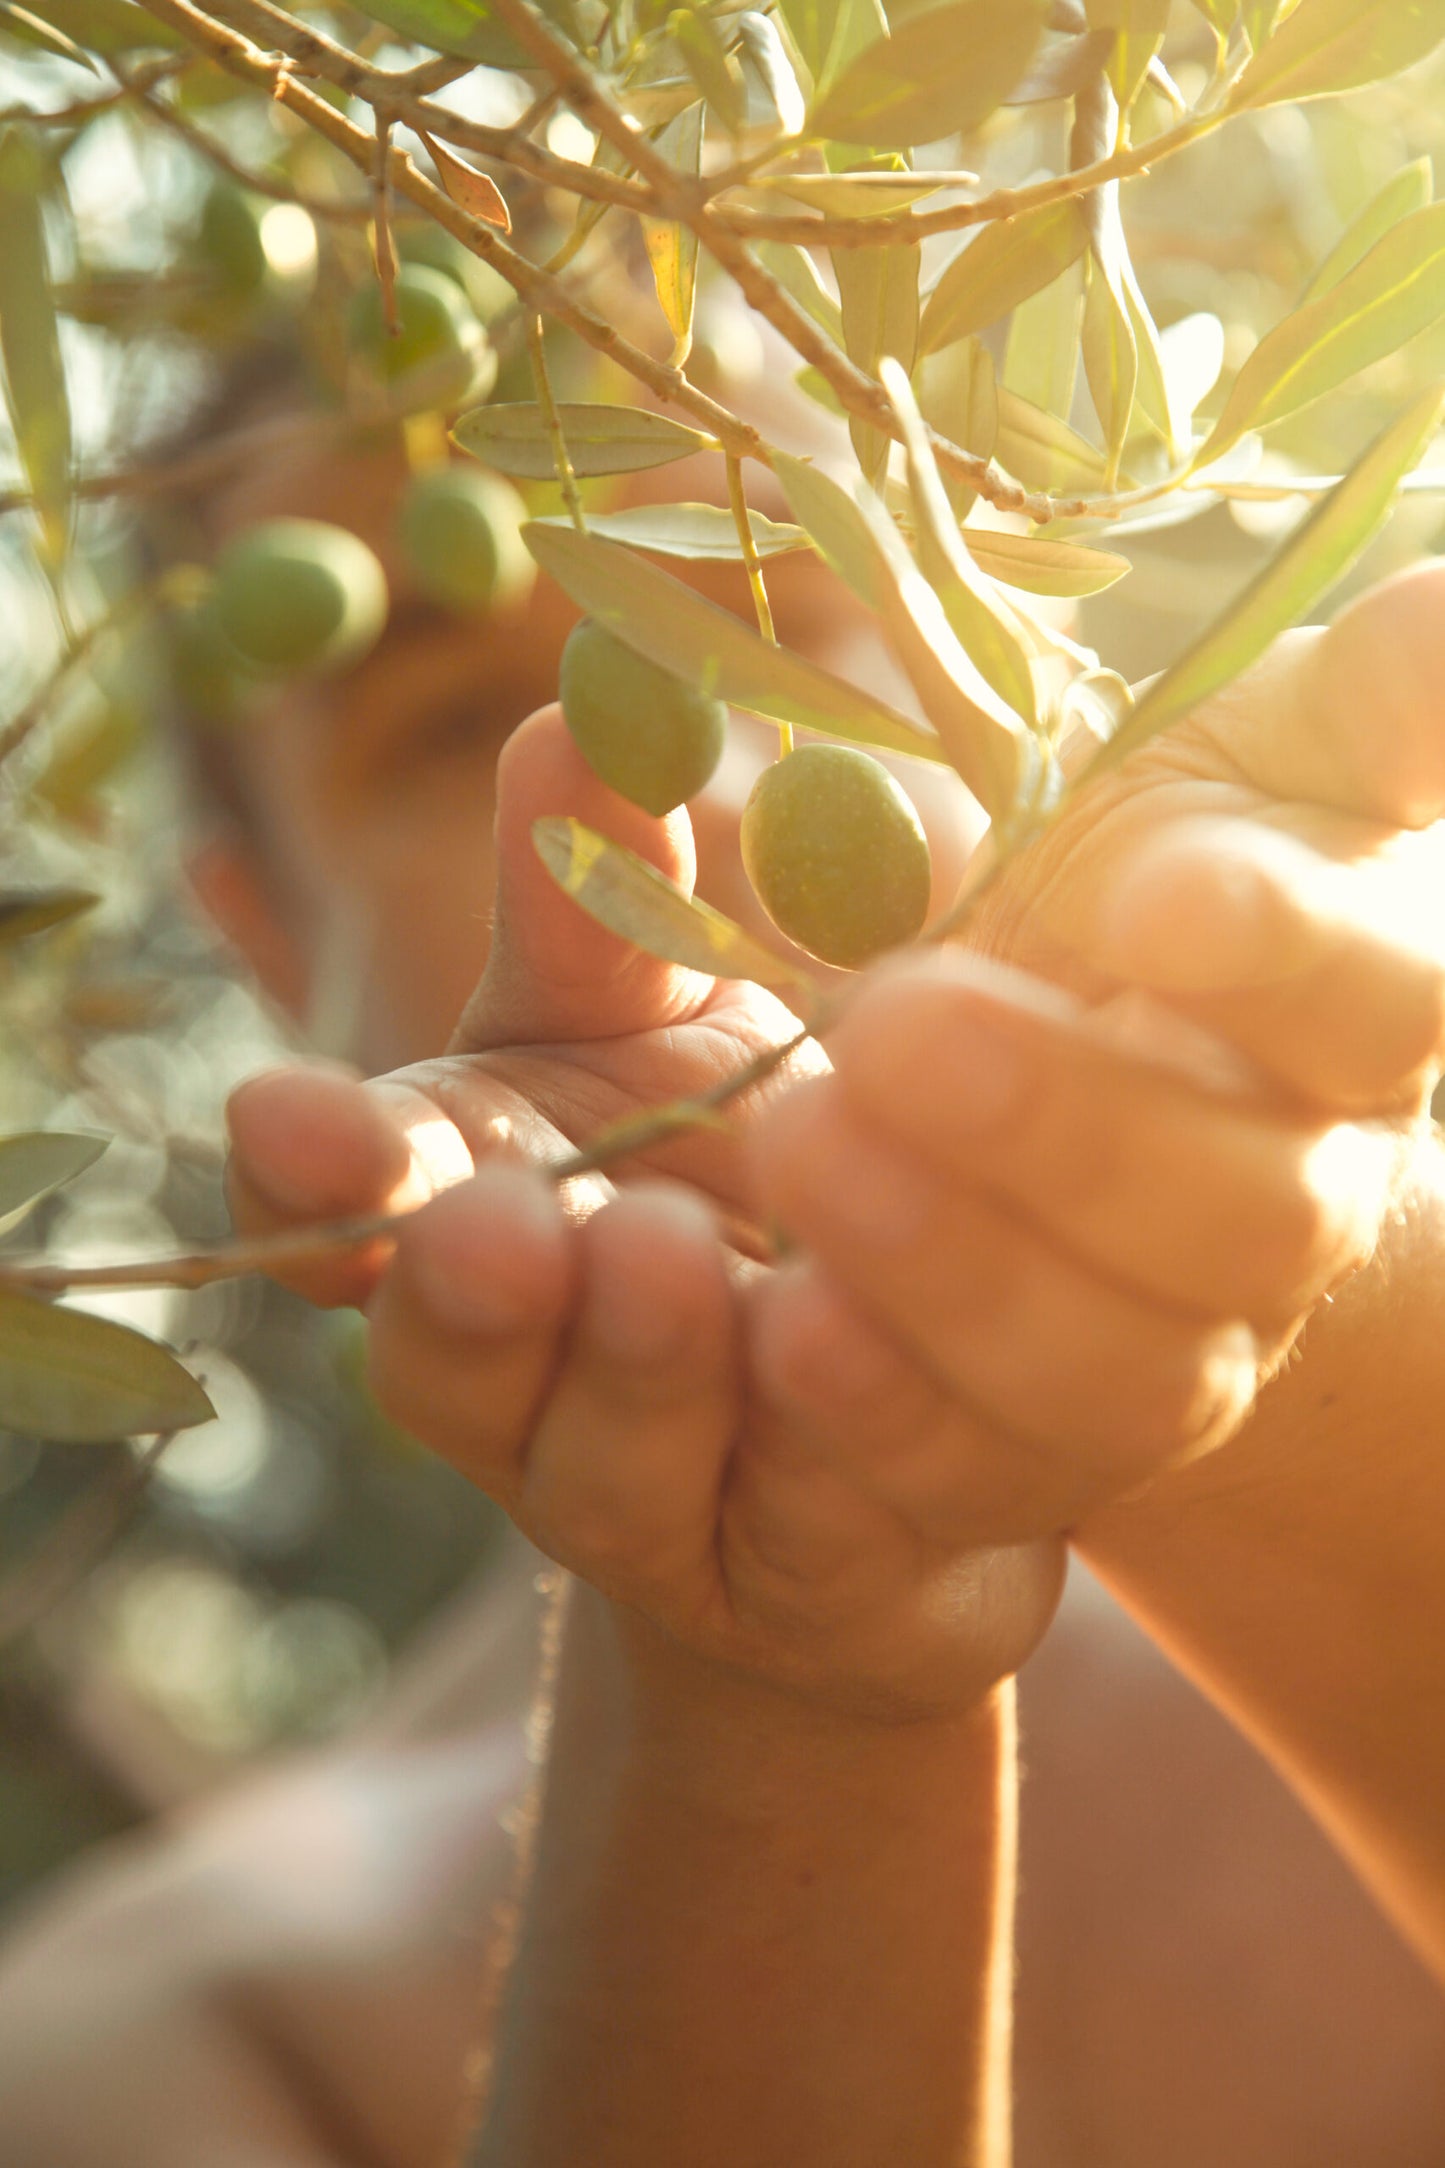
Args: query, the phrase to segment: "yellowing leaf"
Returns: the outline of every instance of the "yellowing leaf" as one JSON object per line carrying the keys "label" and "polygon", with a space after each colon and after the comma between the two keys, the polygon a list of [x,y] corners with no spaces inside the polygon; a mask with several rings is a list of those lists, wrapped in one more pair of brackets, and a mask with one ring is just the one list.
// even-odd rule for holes
{"label": "yellowing leaf", "polygon": [[[681,367],[691,348],[698,247],[697,235],[689,229],[673,222],[642,219],[641,227],[660,307],[674,339],[672,365]],[[703,105],[694,103],[656,134],[656,147],[677,170],[695,177],[700,170],[703,135]]]}
{"label": "yellowing leaf", "polygon": [[815,95],[821,95],[848,62],[888,33],[888,24],[879,0],[780,0],[780,10],[804,63],[812,77]]}
{"label": "yellowing leaf", "polygon": [[1063,542],[969,526],[963,536],[974,561],[994,579],[1018,590],[1061,597],[1082,598],[1106,590],[1132,570],[1130,561],[1122,555]]}
{"label": "yellowing leaf", "polygon": [[1107,71],[1121,110],[1126,113],[1142,84],[1150,63],[1161,47],[1168,22],[1170,0],[1085,0],[1087,18],[1092,27],[1116,33]]}
{"label": "yellowing leaf", "polygon": [[906,16],[892,35],[860,52],[816,105],[809,124],[816,134],[842,142],[865,144],[874,149],[904,148],[971,131],[990,115],[1024,74],[1042,35],[1047,0],[956,0]]}
{"label": "yellowing leaf", "polygon": [[105,1150],[109,1140],[104,1136],[43,1130],[0,1137],[0,1233],[7,1231],[35,1204],[61,1187],[96,1161]]}
{"label": "yellowing leaf", "polygon": [[68,544],[72,451],[69,402],[41,217],[47,179],[45,162],[36,144],[17,126],[0,134],[0,367],[16,443],[36,505],[49,560],[59,564]]}
{"label": "yellowing leaf", "polygon": [[565,894],[609,931],[651,955],[709,976],[749,980],[778,990],[806,1010],[814,1005],[818,987],[799,966],[770,952],[731,919],[696,897],[690,896],[642,858],[569,816],[548,816],[532,823],[533,846]]}
{"label": "yellowing leaf", "polygon": [[1278,636],[1311,611],[1349,569],[1389,516],[1404,477],[1415,465],[1436,433],[1445,397],[1437,387],[1419,399],[1375,441],[1342,481],[1322,500],[1261,573],[1189,650],[1148,688],[1117,735],[1092,763],[1089,773],[1116,762],[1189,713],[1248,668]]}
{"label": "yellowing leaf", "polygon": [[0,1428],[60,1443],[105,1443],[144,1433],[192,1427],[211,1418],[215,1411],[201,1387],[169,1351],[128,1328],[82,1312],[55,1306],[11,1290],[0,1289]]}
{"label": "yellowing leaf", "polygon": [[844,344],[841,311],[837,301],[825,286],[810,255],[802,247],[774,241],[756,243],[755,254],[791,298],[840,350]]}
{"label": "yellowing leaf", "polygon": [[1395,74],[1426,56],[1445,36],[1445,0],[1299,0],[1299,4],[1255,55],[1235,86],[1229,105],[1235,110],[1337,93]]}
{"label": "yellowing leaf", "polygon": [[829,216],[867,218],[901,210],[944,189],[976,183],[977,175],[968,172],[868,171],[821,174],[758,175],[748,182],[750,190],[767,195],[781,194]]}
{"label": "yellowing leaf", "polygon": [[1206,466],[1249,430],[1262,428],[1304,408],[1364,368],[1394,350],[1445,313],[1445,205],[1437,203],[1400,221],[1333,285],[1277,324],[1248,356],[1209,439],[1196,456],[1195,466]]}
{"label": "yellowing leaf", "polygon": [[1106,464],[1096,448],[1056,416],[1046,412],[1002,386],[999,391],[999,429],[995,455],[999,462],[1025,486],[1038,489],[1093,491],[1104,489]]}
{"label": "yellowing leaf", "polygon": [[[635,471],[666,464],[701,450],[717,448],[715,440],[646,409],[587,403],[560,403],[558,410],[567,451],[575,473],[585,476]],[[486,464],[508,474],[533,479],[556,479],[551,440],[539,408],[531,403],[503,404],[477,408],[459,417],[451,432],[454,443]]]}
{"label": "yellowing leaf", "polygon": [[[839,288],[842,326],[847,353],[861,371],[875,377],[882,356],[892,355],[911,371],[916,354],[919,323],[920,248],[912,246],[835,250],[832,261]],[[883,432],[856,418],[849,417],[850,436],[866,480],[875,484],[884,472],[889,454],[889,440]]]}
{"label": "yellowing leaf", "polygon": [[987,327],[1046,286],[1085,251],[1086,231],[1077,203],[1070,200],[988,226],[949,264],[927,299],[919,332],[919,350],[926,355]]}
{"label": "yellowing leaf", "polygon": [[894,709],[786,648],[772,646],[742,620],[708,602],[675,578],[612,541],[535,521],[523,527],[523,538],[541,567],[588,613],[640,654],[738,708],[815,733],[940,763],[947,757],[935,737]]}
{"label": "yellowing leaf", "polygon": [[446,193],[463,211],[509,234],[512,226],[509,208],[503,195],[491,177],[468,164],[445,146],[423,133],[421,139],[433,160]]}

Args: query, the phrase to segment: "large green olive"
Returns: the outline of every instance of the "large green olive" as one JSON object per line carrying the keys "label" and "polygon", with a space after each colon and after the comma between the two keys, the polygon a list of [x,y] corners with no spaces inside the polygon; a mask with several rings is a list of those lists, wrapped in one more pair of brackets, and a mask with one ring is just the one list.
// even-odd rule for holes
{"label": "large green olive", "polygon": [[823,962],[855,970],[879,953],[914,939],[926,919],[931,887],[930,849],[916,810],[901,786],[879,761],[854,747],[809,743],[772,765],[757,779],[742,815],[740,838],[745,871],[771,920],[790,940]]}
{"label": "large green olive", "polygon": [[357,661],[374,644],[385,623],[388,600],[384,571],[374,553],[351,532],[319,521],[278,519],[252,526],[227,545],[216,562],[214,619],[239,657],[254,669],[266,672],[312,674],[337,671]]}
{"label": "large green olive", "polygon": [[468,468],[445,467],[415,475],[405,491],[399,514],[399,536],[403,557],[421,595],[457,613],[483,612],[525,600],[535,576],[535,565],[519,535],[527,510],[517,492],[500,478]]}
{"label": "large green olive", "polygon": [[484,331],[457,282],[440,271],[422,264],[403,264],[398,271],[394,289],[399,332],[394,336],[388,331],[380,288],[374,282],[361,289],[353,302],[348,329],[352,350],[367,371],[386,385],[402,405],[447,407],[486,393],[495,375],[496,361]]}
{"label": "large green olive", "polygon": [[563,712],[575,742],[598,777],[633,803],[659,818],[699,792],[714,774],[724,747],[727,715],[726,704],[632,651],[597,622],[585,619],[570,634],[562,654],[559,691]]}

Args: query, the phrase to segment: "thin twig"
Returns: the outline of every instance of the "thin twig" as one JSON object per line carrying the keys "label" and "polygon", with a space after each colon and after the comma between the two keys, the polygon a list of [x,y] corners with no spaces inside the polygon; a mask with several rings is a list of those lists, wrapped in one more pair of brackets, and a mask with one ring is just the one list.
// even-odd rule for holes
{"label": "thin twig", "polygon": [[545,352],[543,321],[541,315],[533,314],[527,318],[527,341],[535,389],[551,449],[555,471],[564,503],[576,532],[586,534],[587,525],[563,428],[552,388]]}
{"label": "thin twig", "polygon": [[[761,558],[758,552],[746,498],[741,463],[729,454],[725,462],[729,502],[748,578],[760,634],[770,645],[777,645],[777,637]],[[792,752],[794,743],[792,725],[781,719],[778,723],[780,754],[783,758]]]}
{"label": "thin twig", "polygon": [[402,330],[396,296],[397,258],[391,231],[390,153],[391,147],[391,121],[378,110],[376,114],[372,176],[373,255],[380,293],[384,326],[388,337],[398,338]]}
{"label": "thin twig", "polygon": [[295,187],[289,180],[263,173],[244,164],[167,101],[151,93],[139,80],[139,72],[124,72],[119,61],[111,62],[135,100],[151,117],[248,192],[301,208],[316,220],[346,223],[364,222],[371,214],[366,202],[347,203],[319,197]]}

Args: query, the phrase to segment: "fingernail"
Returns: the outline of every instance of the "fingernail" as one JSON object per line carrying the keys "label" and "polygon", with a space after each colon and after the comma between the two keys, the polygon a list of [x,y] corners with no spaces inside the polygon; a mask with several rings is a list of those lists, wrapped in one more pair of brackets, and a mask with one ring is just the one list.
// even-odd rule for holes
{"label": "fingernail", "polygon": [[555,1310],[561,1275],[559,1252],[565,1233],[552,1195],[535,1180],[512,1170],[499,1169],[452,1189],[419,1216],[412,1241],[406,1246],[407,1269],[419,1296],[437,1324],[459,1333],[505,1336],[540,1327]]}

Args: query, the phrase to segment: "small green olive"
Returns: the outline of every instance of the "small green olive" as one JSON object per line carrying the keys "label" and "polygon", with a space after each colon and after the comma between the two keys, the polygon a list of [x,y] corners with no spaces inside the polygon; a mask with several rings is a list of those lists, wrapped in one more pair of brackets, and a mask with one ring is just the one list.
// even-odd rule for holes
{"label": "small green olive", "polygon": [[771,920],[790,940],[823,962],[854,970],[879,953],[914,939],[926,919],[931,887],[930,849],[916,810],[901,786],[880,762],[858,748],[810,743],[770,766],[756,781],[742,815],[740,838],[745,871]]}
{"label": "small green olive", "polygon": [[270,266],[261,231],[265,203],[229,182],[219,181],[208,190],[202,206],[196,238],[196,250],[207,272],[226,293],[237,300],[257,297],[269,283]]}
{"label": "small green olive", "polygon": [[395,337],[388,331],[380,288],[374,283],[362,288],[353,301],[348,327],[351,349],[365,369],[384,384],[401,403],[444,408],[486,393],[495,375],[495,355],[459,284],[442,272],[422,264],[403,264],[397,272],[394,290],[399,331]]}
{"label": "small green olive", "polygon": [[724,747],[727,715],[726,704],[634,652],[597,622],[585,618],[569,635],[561,658],[559,691],[563,713],[575,742],[598,777],[629,801],[659,818],[698,793],[714,774]]}
{"label": "small green olive", "polygon": [[511,606],[525,599],[535,576],[535,565],[519,535],[527,510],[517,492],[500,478],[467,468],[445,467],[416,475],[407,486],[399,512],[399,538],[403,557],[419,592],[427,599],[461,614]]}
{"label": "small green olive", "polygon": [[388,600],[384,571],[374,553],[351,532],[317,520],[277,519],[250,527],[224,548],[216,564],[214,596],[214,619],[236,653],[252,669],[269,673],[318,673],[338,671],[356,662],[375,643],[385,623]]}

